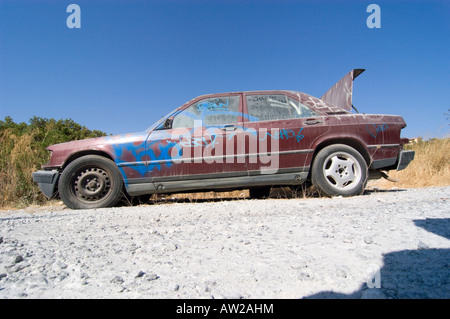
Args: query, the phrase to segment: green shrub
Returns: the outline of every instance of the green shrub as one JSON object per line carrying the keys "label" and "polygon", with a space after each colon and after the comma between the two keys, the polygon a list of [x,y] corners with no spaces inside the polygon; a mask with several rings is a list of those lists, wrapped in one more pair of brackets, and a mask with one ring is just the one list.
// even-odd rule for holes
{"label": "green shrub", "polygon": [[5,117],[4,121],[0,120],[0,207],[15,206],[22,206],[44,202],[45,198],[39,190],[37,186],[33,181],[31,176],[32,172],[36,171],[44,164],[48,162],[50,153],[46,149],[48,146],[59,143],[95,137],[105,136],[105,133],[97,130],[92,131],[70,119],[64,120],[59,120],[43,118],[35,116],[29,120],[29,124],[23,123],[15,123],[11,117]]}

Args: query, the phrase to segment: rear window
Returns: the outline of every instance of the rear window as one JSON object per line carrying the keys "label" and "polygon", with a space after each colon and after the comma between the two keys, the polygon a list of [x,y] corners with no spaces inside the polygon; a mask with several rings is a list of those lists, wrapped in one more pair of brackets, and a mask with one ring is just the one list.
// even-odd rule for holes
{"label": "rear window", "polygon": [[301,103],[285,95],[271,95],[268,94],[264,95],[246,95],[247,109],[249,117],[249,121],[268,121],[277,120],[292,119],[317,116],[317,114]]}

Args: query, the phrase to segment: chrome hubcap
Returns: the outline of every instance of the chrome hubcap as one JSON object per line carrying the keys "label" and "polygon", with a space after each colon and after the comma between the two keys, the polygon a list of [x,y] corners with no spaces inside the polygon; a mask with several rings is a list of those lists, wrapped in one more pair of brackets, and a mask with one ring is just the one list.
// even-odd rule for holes
{"label": "chrome hubcap", "polygon": [[361,173],[362,169],[358,162],[354,157],[347,153],[343,152],[334,153],[327,157],[324,163],[323,172],[326,179],[331,186],[337,189],[342,190],[348,190],[356,187],[361,179],[362,174]]}

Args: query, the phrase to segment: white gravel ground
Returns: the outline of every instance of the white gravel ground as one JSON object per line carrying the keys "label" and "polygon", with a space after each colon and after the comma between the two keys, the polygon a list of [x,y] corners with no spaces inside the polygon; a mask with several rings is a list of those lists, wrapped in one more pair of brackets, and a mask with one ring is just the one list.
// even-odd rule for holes
{"label": "white gravel ground", "polygon": [[0,212],[0,298],[450,298],[450,187],[428,188],[375,192],[352,198],[241,200],[162,204],[77,211],[63,208],[34,208]]}

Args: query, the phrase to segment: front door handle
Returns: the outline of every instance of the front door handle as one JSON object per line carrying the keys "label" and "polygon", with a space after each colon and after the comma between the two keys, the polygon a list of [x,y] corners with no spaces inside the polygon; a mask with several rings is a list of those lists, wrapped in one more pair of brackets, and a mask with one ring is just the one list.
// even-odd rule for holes
{"label": "front door handle", "polygon": [[233,125],[227,125],[222,128],[220,129],[223,131],[229,132],[234,131],[238,128],[237,127]]}

